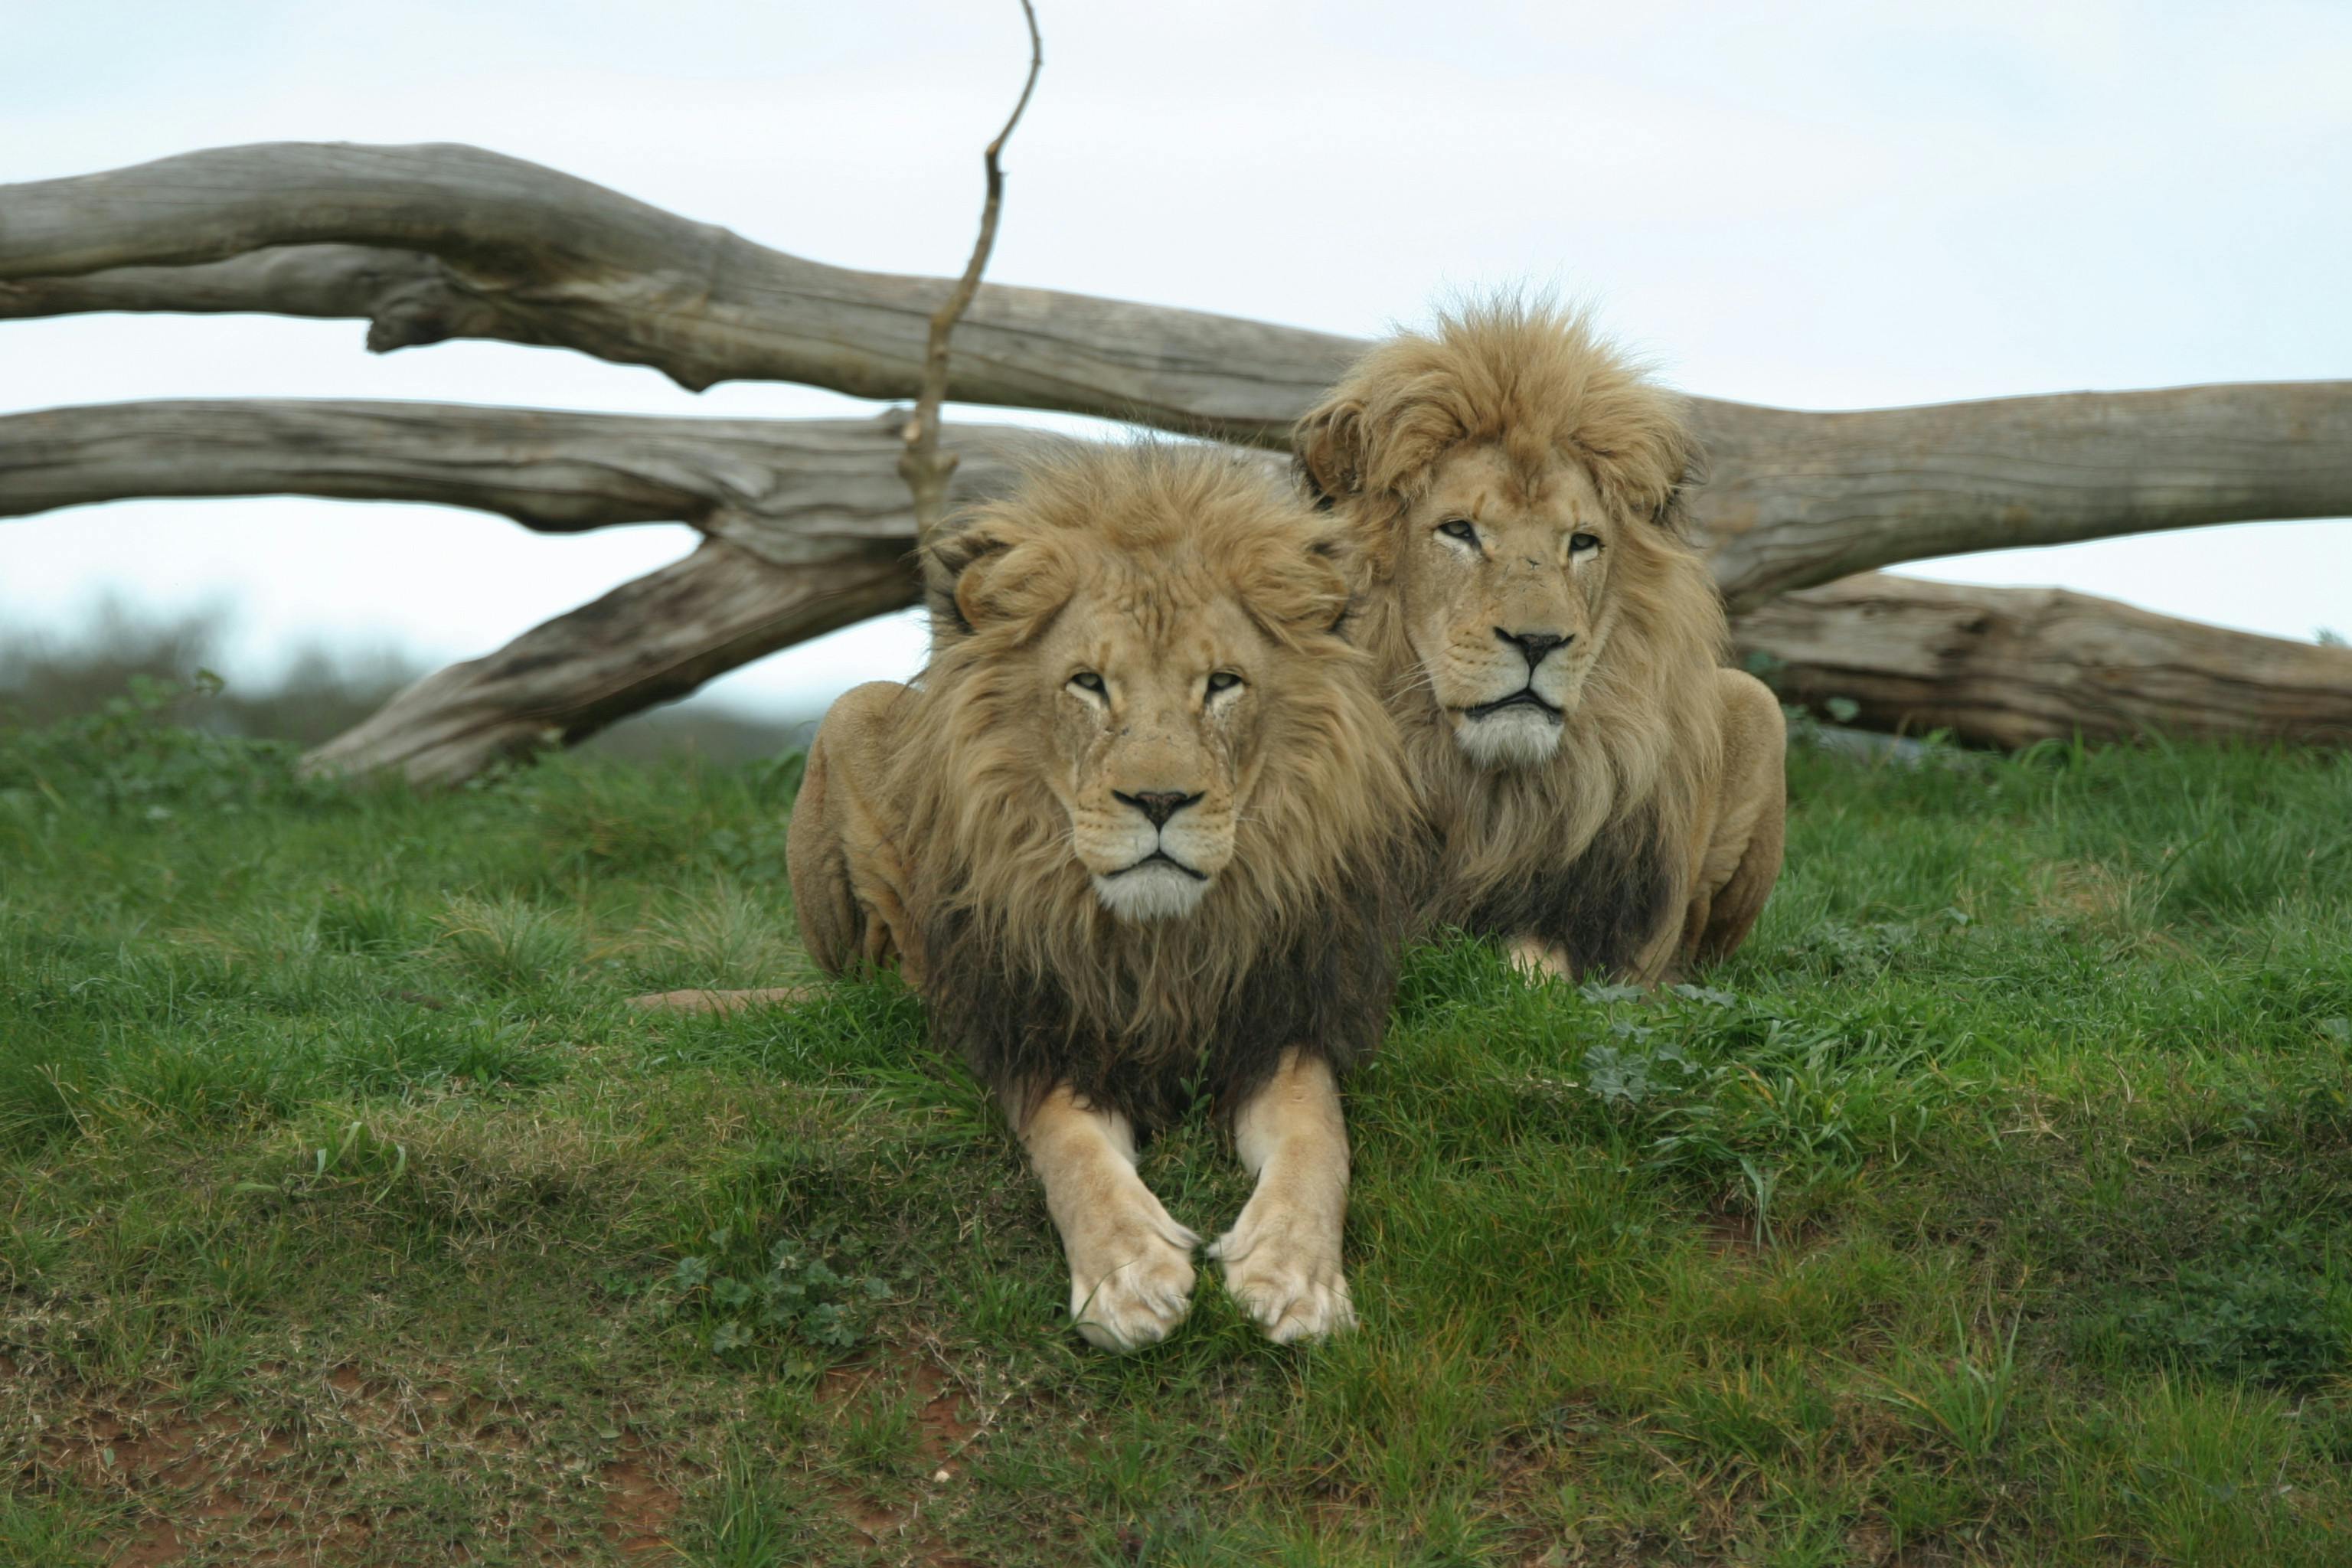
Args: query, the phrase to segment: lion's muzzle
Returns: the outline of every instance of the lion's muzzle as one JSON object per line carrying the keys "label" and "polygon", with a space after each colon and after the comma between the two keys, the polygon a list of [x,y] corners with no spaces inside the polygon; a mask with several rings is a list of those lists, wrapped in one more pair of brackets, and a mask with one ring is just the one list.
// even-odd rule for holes
{"label": "lion's muzzle", "polygon": [[[1127,862],[1115,869],[1092,875],[1102,906],[1121,919],[1138,922],[1182,917],[1195,910],[1231,848],[1197,810],[1202,792],[1156,791],[1112,792],[1112,798],[1128,811],[1118,833]],[[1097,838],[1096,865],[1112,846]]]}
{"label": "lion's muzzle", "polygon": [[[1551,759],[1560,741],[1570,675],[1568,667],[1577,637],[1575,632],[1514,631],[1499,625],[1491,628],[1495,639],[1512,651],[1507,656],[1488,652],[1484,658],[1494,661],[1493,674],[1507,679],[1517,675],[1521,683],[1499,696],[1456,709],[1455,739],[1463,753],[1481,767],[1532,766]],[[1501,668],[1510,662],[1523,662],[1523,670]]]}

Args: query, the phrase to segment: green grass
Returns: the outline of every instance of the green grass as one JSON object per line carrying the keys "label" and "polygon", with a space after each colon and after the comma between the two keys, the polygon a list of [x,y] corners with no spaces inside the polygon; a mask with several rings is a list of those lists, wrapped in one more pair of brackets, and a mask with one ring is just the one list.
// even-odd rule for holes
{"label": "green grass", "polygon": [[[152,729],[134,704],[109,719],[0,737],[0,1563],[457,1562],[1379,1563],[2344,1563],[2352,1547],[2352,767],[2326,756],[2190,750],[2083,752],[1916,770],[1795,757],[1788,874],[1748,948],[1697,987],[1659,996],[1521,984],[1470,943],[1413,953],[1387,1050],[1350,1088],[1359,1173],[1349,1241],[1362,1331],[1306,1352],[1264,1344],[1206,1272],[1193,1317],[1168,1345],[1123,1360],[1088,1352],[1059,1321],[1064,1279],[1043,1206],[986,1099],[923,1042],[919,1007],[887,980],[782,1014],[651,1018],[622,1005],[638,991],[801,979],[781,870],[791,771],[559,762],[441,797],[298,784],[277,751]],[[1145,1173],[1180,1218],[1214,1234],[1246,1195],[1217,1130],[1196,1119],[1150,1149]]]}

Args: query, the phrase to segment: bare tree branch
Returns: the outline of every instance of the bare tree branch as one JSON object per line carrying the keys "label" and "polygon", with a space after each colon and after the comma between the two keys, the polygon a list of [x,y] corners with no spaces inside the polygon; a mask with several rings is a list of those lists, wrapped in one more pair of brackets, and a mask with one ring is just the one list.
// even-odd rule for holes
{"label": "bare tree branch", "polygon": [[[976,285],[960,319],[950,283],[834,268],[773,251],[540,166],[465,147],[373,148],[287,144],[202,153],[108,174],[0,188],[0,320],[118,309],[368,318],[377,351],[464,337],[555,345],[659,369],[693,389],[730,377],[802,381],[864,396],[936,396],[1099,415],[1279,447],[1292,421],[1364,344],[1331,335],[1047,291]],[[911,598],[913,518],[884,460],[903,446],[903,419],[793,424],[649,419],[425,405],[207,403],[59,410],[0,418],[0,516],[136,495],[310,494],[469,505],[555,531],[675,516],[711,536],[697,556],[530,634],[502,654],[438,675],[320,756],[326,766],[401,764],[417,777],[452,777],[549,737],[573,737],[775,647]],[[1695,401],[1716,476],[1696,510],[1722,589],[1736,610],[1864,568],[1943,554],[2229,521],[2352,514],[2352,382],[2091,393],[1835,415]],[[2163,717],[2134,693],[2100,697],[2103,667],[2146,673],[2149,690],[2175,689],[2195,731],[2336,735],[2337,654],[2179,624],[2066,595],[2034,606],[2011,591],[1970,590],[1978,616],[1914,588],[1848,585],[1742,619],[1743,637],[1833,637],[1790,665],[1830,671],[1864,708],[2004,740],[2042,732],[2125,733]],[[2032,719],[1952,719],[2040,700],[2000,696],[2019,648],[2082,668]],[[954,473],[956,495],[988,493],[1029,433],[961,426],[945,438],[982,461]],[[1002,137],[969,284],[984,266],[1000,195]]]}
{"label": "bare tree branch", "polygon": [[2352,744],[2352,651],[2242,633],[2157,615],[2116,602],[2056,589],[1979,587],[1870,574],[1780,597],[1738,619],[1734,631],[1742,653],[1766,655],[1779,667],[1771,677],[1783,696],[1825,712],[1836,699],[1855,704],[1854,723],[1882,731],[1949,729],[1965,741],[2012,749],[2043,739],[2126,740],[2154,733],[2201,738]]}
{"label": "bare tree branch", "polygon": [[973,299],[992,252],[1000,216],[1004,181],[999,155],[1026,108],[1042,67],[1042,42],[1031,0],[1020,0],[1033,48],[1024,89],[1005,124],[984,151],[985,198],[978,236],[964,271],[929,320],[921,382],[916,403],[906,425],[898,470],[910,490],[919,541],[929,541],[944,516],[949,480],[957,463],[954,453],[941,453],[939,445],[940,409],[947,391],[950,364],[950,342],[954,327]]}
{"label": "bare tree branch", "polygon": [[[279,143],[195,153],[108,173],[0,187],[0,320],[97,310],[257,310],[366,318],[378,352],[464,337],[566,347],[619,363],[651,365],[694,391],[730,379],[796,381],[877,400],[919,395],[931,316],[950,290],[947,280],[848,270],[789,256],[530,163],[468,147]],[[1069,411],[1280,447],[1292,423],[1362,345],[1349,339],[1209,314],[983,284],[958,325],[949,400]]]}
{"label": "bare tree branch", "polygon": [[[799,638],[913,601],[917,583],[905,557],[915,532],[907,490],[894,471],[901,416],[854,421],[712,421],[417,405],[233,401],[104,405],[0,416],[0,516],[135,497],[297,494],[463,505],[555,532],[667,518],[692,523],[719,543],[523,637],[502,653],[437,674],[316,758],[328,768],[397,767],[416,779],[446,783],[540,745],[575,739]],[[1957,589],[1891,577],[1865,577],[1778,599],[1738,621],[1742,647],[1785,660],[1784,688],[1815,705],[1846,697],[1880,727],[1951,727],[1970,740],[2010,746],[2046,735],[2124,736],[2158,726],[2192,733],[2328,740],[2352,739],[2352,654],[2202,627],[2076,595],[2026,590]],[[1024,447],[1055,438],[1015,427],[951,425],[945,439],[968,456],[953,476],[957,500],[999,492]]]}
{"label": "bare tree branch", "polygon": [[712,539],[686,558],[531,630],[492,655],[437,671],[400,694],[373,717],[305,757],[307,771],[346,773],[394,768],[415,784],[459,783],[495,762],[578,741],[645,708],[685,696],[711,678],[780,647],[914,602],[918,585],[898,551],[876,551],[863,558],[780,567]]}
{"label": "bare tree branch", "polygon": [[[702,420],[404,403],[218,400],[89,405],[0,416],[0,518],[131,498],[282,495],[436,503],[497,513],[539,531],[562,533],[651,521],[679,521],[778,565],[908,549],[914,538],[906,491],[891,468],[903,416],[834,421]],[[946,432],[950,449],[968,459],[956,471],[950,498],[961,503],[1002,492],[1020,455],[1055,438],[1013,426],[957,425]]]}

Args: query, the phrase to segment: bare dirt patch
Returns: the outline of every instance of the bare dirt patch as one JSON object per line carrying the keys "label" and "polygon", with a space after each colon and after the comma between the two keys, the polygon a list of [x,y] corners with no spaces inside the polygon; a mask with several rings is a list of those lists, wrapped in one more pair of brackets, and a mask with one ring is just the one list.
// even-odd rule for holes
{"label": "bare dirt patch", "polygon": [[962,1482],[962,1452],[982,1428],[969,1394],[934,1363],[908,1348],[885,1346],[855,1363],[832,1369],[818,1381],[817,1405],[837,1422],[854,1417],[860,1410],[896,1402],[911,1405],[916,1474],[903,1500],[892,1501],[839,1477],[822,1481],[839,1514],[873,1545],[893,1554],[894,1561],[921,1563],[929,1568],[962,1568],[971,1561],[952,1551],[938,1534],[939,1515],[955,1510],[959,1501],[952,1489]]}
{"label": "bare dirt patch", "polygon": [[671,1534],[684,1499],[679,1489],[656,1473],[654,1459],[638,1436],[633,1432],[623,1435],[620,1455],[601,1466],[599,1473],[604,1491],[603,1531],[606,1540],[625,1555],[633,1557],[667,1556],[671,1551]]}

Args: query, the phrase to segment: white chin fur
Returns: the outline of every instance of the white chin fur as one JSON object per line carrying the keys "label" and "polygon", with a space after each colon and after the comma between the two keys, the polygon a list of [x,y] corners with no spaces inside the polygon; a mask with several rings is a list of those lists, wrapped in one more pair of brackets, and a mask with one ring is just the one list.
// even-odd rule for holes
{"label": "white chin fur", "polygon": [[1559,748],[1563,726],[1549,716],[1528,707],[1506,709],[1482,719],[1460,719],[1455,723],[1455,737],[1461,752],[1475,764],[1488,768],[1532,766],[1551,760]]}
{"label": "white chin fur", "polygon": [[1137,923],[1187,916],[1197,908],[1209,884],[1166,864],[1151,864],[1112,877],[1096,876],[1093,880],[1103,907],[1118,918]]}

